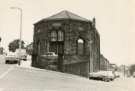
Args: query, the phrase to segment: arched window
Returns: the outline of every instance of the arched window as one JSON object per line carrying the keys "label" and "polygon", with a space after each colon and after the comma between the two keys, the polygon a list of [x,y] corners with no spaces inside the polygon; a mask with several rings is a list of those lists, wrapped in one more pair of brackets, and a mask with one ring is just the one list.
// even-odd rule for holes
{"label": "arched window", "polygon": [[57,35],[56,31],[52,31],[51,34],[51,41],[56,41],[57,39]]}
{"label": "arched window", "polygon": [[58,41],[63,41],[64,39],[64,35],[63,31],[58,31]]}
{"label": "arched window", "polygon": [[77,41],[77,51],[78,55],[83,55],[84,53],[84,40],[79,38]]}

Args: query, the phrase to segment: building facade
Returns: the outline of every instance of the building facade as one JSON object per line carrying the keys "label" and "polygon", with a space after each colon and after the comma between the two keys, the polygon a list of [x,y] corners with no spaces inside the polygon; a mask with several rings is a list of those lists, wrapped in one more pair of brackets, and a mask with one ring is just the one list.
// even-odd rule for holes
{"label": "building facade", "polygon": [[[100,37],[95,27],[95,19],[93,19],[93,21],[88,20],[79,16],[68,11],[63,11],[61,12],[56,14],[42,20],[34,24],[34,28],[33,47],[32,66],[40,68],[56,70],[56,71],[60,71],[73,74],[79,75],[83,76],[88,77],[89,72],[98,71],[100,68]],[[58,55],[58,58],[56,59],[48,59],[43,57],[42,55],[46,54],[48,52],[53,52]]]}

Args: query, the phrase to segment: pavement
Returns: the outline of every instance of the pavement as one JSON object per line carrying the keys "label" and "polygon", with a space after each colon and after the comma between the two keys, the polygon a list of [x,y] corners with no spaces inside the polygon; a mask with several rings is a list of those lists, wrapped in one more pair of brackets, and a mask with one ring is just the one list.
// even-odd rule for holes
{"label": "pavement", "polygon": [[30,67],[31,60],[21,62],[21,66],[9,64],[4,64],[4,61],[3,63],[1,58],[0,60],[1,62],[0,65],[0,91],[135,91],[134,86],[135,82],[135,78],[120,78],[115,80],[111,82],[107,82],[91,80],[78,76],[70,74],[63,73],[52,71]]}

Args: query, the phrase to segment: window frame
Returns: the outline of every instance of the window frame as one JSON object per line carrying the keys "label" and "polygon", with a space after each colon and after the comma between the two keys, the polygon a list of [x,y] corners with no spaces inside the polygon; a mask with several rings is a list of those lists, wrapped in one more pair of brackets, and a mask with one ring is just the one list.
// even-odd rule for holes
{"label": "window frame", "polygon": [[58,37],[57,41],[64,41],[64,32],[62,30],[58,30],[57,34],[58,32]]}
{"label": "window frame", "polygon": [[57,39],[58,35],[56,30],[52,30],[50,34],[50,41],[53,42],[57,41]]}
{"label": "window frame", "polygon": [[[76,44],[77,42],[77,47],[76,51],[77,55],[84,55],[85,53],[85,40],[84,39],[79,37],[80,38],[77,38]],[[78,39],[79,41],[80,39],[84,42],[82,43],[83,45],[82,51],[83,50],[82,54],[78,54],[80,53],[78,49],[79,45]]]}

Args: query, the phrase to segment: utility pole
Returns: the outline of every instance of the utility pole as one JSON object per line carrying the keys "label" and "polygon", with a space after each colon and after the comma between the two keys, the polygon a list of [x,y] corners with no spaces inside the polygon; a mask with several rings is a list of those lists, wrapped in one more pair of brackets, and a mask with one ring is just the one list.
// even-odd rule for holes
{"label": "utility pole", "polygon": [[20,11],[20,26],[19,39],[19,60],[18,65],[20,65],[21,61],[20,54],[21,56],[21,51],[22,39],[22,18],[23,12],[22,14],[22,9],[18,7],[11,7],[11,9],[16,9]]}
{"label": "utility pole", "polygon": [[125,73],[126,73],[125,70],[125,64],[124,66],[124,78],[126,74]]}

